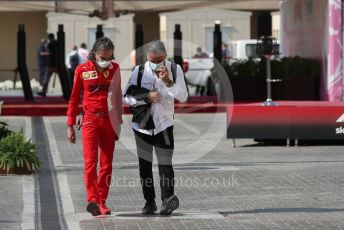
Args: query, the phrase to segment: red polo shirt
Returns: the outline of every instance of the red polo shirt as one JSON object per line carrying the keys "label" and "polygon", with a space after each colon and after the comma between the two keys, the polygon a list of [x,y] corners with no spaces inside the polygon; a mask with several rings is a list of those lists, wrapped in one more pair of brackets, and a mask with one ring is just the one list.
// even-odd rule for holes
{"label": "red polo shirt", "polygon": [[122,101],[121,80],[120,69],[118,64],[112,61],[109,66],[101,72],[97,70],[95,65],[92,61],[88,61],[85,63],[77,66],[74,76],[74,81],[72,93],[69,102],[67,113],[67,125],[74,125],[76,122],[76,117],[79,112],[78,106],[80,101],[80,96],[82,92],[82,99],[83,111],[92,113],[101,112],[114,112],[111,119],[115,119],[116,122],[122,123]]}

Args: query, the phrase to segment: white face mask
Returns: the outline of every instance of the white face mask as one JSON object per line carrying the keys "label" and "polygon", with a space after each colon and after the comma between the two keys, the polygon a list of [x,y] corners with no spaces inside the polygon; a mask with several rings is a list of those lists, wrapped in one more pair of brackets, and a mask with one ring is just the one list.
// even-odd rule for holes
{"label": "white face mask", "polygon": [[100,68],[107,68],[109,66],[110,62],[111,61],[99,60],[98,59],[97,64]]}
{"label": "white face mask", "polygon": [[164,61],[162,61],[162,62],[157,64],[155,63],[149,62],[149,65],[152,70],[155,71],[160,68],[164,66]]}

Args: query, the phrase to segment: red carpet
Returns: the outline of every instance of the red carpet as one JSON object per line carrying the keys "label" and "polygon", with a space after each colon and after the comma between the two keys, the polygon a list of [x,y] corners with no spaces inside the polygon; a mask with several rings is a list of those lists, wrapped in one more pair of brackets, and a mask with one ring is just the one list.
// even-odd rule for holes
{"label": "red carpet", "polygon": [[[217,103],[215,97],[192,97],[188,103],[175,103],[175,113],[207,113],[226,112],[228,121],[227,138],[243,138],[266,139],[278,139],[321,140],[344,140],[344,102],[310,101],[278,101],[278,106],[270,107],[265,107],[258,103],[237,103],[233,104]],[[10,98],[0,98],[5,102],[0,115],[7,116],[65,116],[68,104],[62,97],[56,97],[38,98],[33,102],[28,102],[20,97],[12,97]],[[129,107],[124,105],[124,112],[129,115],[130,112]]]}
{"label": "red carpet", "polygon": [[[344,102],[312,101],[279,101],[277,107],[262,107],[260,103],[238,103],[232,104],[216,103],[216,97],[204,97],[192,96],[188,103],[175,103],[175,113],[205,113],[228,112],[228,121],[236,123],[244,123],[246,124],[259,122],[271,124],[279,123],[302,122],[300,123],[328,122],[330,118],[335,120],[344,113]],[[66,114],[68,102],[61,97],[36,97],[34,102],[25,101],[23,97],[2,97],[1,99],[4,103],[1,113],[4,116],[62,116]],[[126,114],[130,113],[128,106],[123,106]]]}
{"label": "red carpet", "polygon": [[[0,100],[4,101],[1,113],[2,116],[61,116],[66,115],[68,105],[68,101],[66,101],[61,97],[36,97],[34,102],[25,101],[23,97],[2,97]],[[176,113],[202,113],[225,112],[227,107],[223,104],[221,105],[216,103],[216,97],[202,97],[194,96],[196,97],[191,97],[189,102],[185,104],[183,103],[175,103],[175,109]],[[128,106],[123,106],[125,114],[131,113]]]}

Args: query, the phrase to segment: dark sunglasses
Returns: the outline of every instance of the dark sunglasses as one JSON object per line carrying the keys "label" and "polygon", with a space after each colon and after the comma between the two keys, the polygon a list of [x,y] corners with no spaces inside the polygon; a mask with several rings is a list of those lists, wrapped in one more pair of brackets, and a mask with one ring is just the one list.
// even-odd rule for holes
{"label": "dark sunglasses", "polygon": [[115,59],[114,56],[112,56],[108,58],[102,57],[98,55],[97,55],[100,60],[103,61],[111,61]]}

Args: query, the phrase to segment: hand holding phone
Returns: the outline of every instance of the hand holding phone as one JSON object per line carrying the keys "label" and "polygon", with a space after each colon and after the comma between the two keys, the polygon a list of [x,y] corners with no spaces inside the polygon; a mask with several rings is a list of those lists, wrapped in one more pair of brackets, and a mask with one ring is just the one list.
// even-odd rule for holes
{"label": "hand holding phone", "polygon": [[157,70],[159,71],[158,76],[164,83],[165,81],[165,83],[170,81],[168,74],[168,71],[166,67],[164,66],[162,67],[161,67]]}

